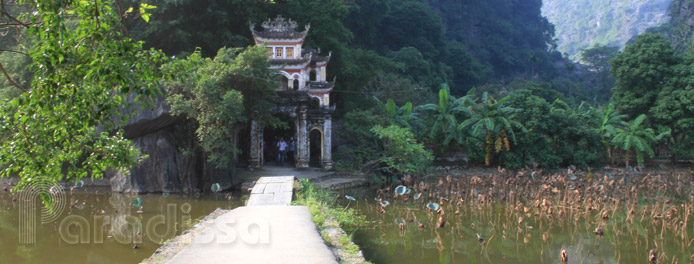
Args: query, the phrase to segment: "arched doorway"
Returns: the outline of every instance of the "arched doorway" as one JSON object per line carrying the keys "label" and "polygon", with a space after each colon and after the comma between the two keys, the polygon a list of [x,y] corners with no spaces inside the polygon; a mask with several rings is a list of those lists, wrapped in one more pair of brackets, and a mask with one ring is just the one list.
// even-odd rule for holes
{"label": "arched doorway", "polygon": [[309,146],[310,146],[309,153],[310,160],[309,161],[309,166],[314,167],[322,167],[322,147],[323,143],[322,132],[316,128],[312,128],[309,137],[310,141]]}
{"label": "arched doorway", "polygon": [[294,90],[298,90],[300,86],[298,78],[297,80],[296,78],[293,82],[293,88]]}
{"label": "arched doorway", "polygon": [[282,75],[280,79],[280,86],[282,91],[286,91],[288,90],[289,80],[286,76]]}
{"label": "arched doorway", "polygon": [[[281,120],[281,125],[276,127],[264,127],[263,132],[263,140],[265,145],[262,149],[265,163],[265,165],[277,165],[279,154],[279,150],[277,146],[280,138],[283,138],[286,143],[290,144],[291,140],[296,138],[295,132],[296,132],[294,121],[285,113],[277,113],[273,115]],[[289,159],[284,162],[284,166],[290,166],[294,163]],[[289,153],[287,153],[287,157],[289,158]]]}

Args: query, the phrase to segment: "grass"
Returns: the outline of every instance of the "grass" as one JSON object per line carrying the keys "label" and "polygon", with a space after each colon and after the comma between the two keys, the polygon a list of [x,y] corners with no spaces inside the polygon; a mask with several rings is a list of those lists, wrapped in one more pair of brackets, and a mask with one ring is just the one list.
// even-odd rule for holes
{"label": "grass", "polygon": [[[361,258],[359,246],[352,242],[352,236],[340,231],[338,237],[333,237],[329,231],[324,228],[331,227],[340,227],[347,232],[354,232],[358,227],[366,226],[367,222],[364,215],[357,215],[354,209],[348,208],[340,208],[337,203],[337,196],[327,190],[314,185],[306,179],[302,179],[299,183],[294,185],[296,197],[293,204],[307,206],[312,214],[312,220],[321,231],[321,235],[324,240],[338,251],[343,251],[351,255],[350,259],[357,257],[362,259],[361,263],[371,263]],[[343,261],[340,263],[351,263]]]}
{"label": "grass", "polygon": [[312,220],[320,229],[324,228],[327,218],[334,218],[342,229],[348,232],[352,232],[361,227],[366,226],[367,222],[364,215],[357,215],[354,209],[350,208],[340,208],[337,203],[337,196],[329,191],[319,187],[311,183],[306,179],[301,179],[299,188],[296,192],[296,197],[293,203],[297,205],[303,205],[308,207],[313,216]]}

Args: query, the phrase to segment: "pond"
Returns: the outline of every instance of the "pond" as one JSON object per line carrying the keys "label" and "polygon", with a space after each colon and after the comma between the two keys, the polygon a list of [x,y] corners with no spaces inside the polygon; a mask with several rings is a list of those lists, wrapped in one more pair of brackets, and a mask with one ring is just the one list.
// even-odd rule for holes
{"label": "pond", "polygon": [[[161,244],[179,234],[218,208],[225,209],[232,209],[242,205],[240,201],[224,193],[216,193],[199,196],[166,194],[121,194],[105,192],[65,192],[66,205],[62,213],[53,220],[43,224],[42,212],[35,212],[36,223],[32,230],[19,223],[29,223],[23,215],[19,199],[8,192],[0,190],[0,255],[0,263],[137,263],[152,255]],[[20,239],[27,241],[27,234],[35,239],[32,244],[20,243]],[[37,208],[42,207],[37,200]]]}
{"label": "pond", "polygon": [[[694,263],[694,235],[694,224],[692,211],[694,206],[694,179],[691,175],[659,175],[624,171],[604,174],[580,173],[575,172],[541,176],[528,173],[502,173],[498,175],[451,175],[420,181],[407,178],[398,191],[392,186],[368,190],[347,190],[342,195],[356,196],[357,202],[342,198],[343,205],[355,208],[371,222],[370,227],[357,229],[352,238],[362,249],[367,260],[378,263],[561,263],[560,255],[564,249],[570,263],[649,263],[652,257],[660,263]],[[402,195],[396,195],[396,191],[406,192]]]}

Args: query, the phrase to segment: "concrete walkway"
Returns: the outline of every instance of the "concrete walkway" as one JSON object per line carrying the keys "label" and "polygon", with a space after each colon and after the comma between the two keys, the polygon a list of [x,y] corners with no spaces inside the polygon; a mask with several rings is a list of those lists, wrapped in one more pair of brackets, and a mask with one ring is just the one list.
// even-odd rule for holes
{"label": "concrete walkway", "polygon": [[290,176],[295,176],[298,180],[306,178],[311,179],[315,178],[319,178],[328,175],[333,174],[333,172],[314,168],[308,169],[302,169],[300,170],[290,166],[282,166],[284,167],[270,165],[266,165],[262,168],[250,170],[246,169],[238,169],[238,174],[242,182],[254,181],[262,177]]}
{"label": "concrete walkway", "polygon": [[308,207],[302,206],[291,206],[292,190],[295,176],[287,176],[269,177],[265,176],[257,180],[246,207],[237,208],[220,216],[209,226],[205,227],[201,233],[193,238],[189,245],[171,259],[168,263],[178,264],[217,263],[289,263],[337,263],[335,257],[322,238],[313,222]]}
{"label": "concrete walkway", "polygon": [[366,176],[362,175],[348,174],[331,172],[313,168],[300,170],[289,166],[280,167],[278,166],[267,165],[262,168],[253,170],[243,169],[238,170],[239,175],[243,183],[241,189],[246,190],[253,188],[258,180],[263,177],[274,177],[284,175],[294,175],[298,180],[307,179],[318,186],[331,190],[334,190],[364,185],[368,183]]}
{"label": "concrete walkway", "polygon": [[[307,207],[301,206],[259,206],[257,207],[241,207],[219,217],[212,226],[207,228],[208,234],[199,235],[182,251],[173,258],[169,263],[177,264],[218,263],[250,264],[263,263],[314,263],[318,264],[337,263],[334,255],[324,242],[311,219],[311,215]],[[223,230],[229,229],[223,225],[231,226],[236,236],[233,241],[230,236],[225,239]],[[210,237],[216,239],[210,242]]]}
{"label": "concrete walkway", "polygon": [[284,205],[286,206],[291,205],[293,192],[294,176],[281,176],[277,177],[262,177],[256,181],[256,183],[252,189],[251,194],[247,203],[247,206],[280,206]]}

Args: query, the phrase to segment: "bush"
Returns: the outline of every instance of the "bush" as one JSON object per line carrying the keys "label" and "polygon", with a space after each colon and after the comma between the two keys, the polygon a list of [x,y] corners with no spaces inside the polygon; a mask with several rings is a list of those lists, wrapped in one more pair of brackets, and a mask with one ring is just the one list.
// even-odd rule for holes
{"label": "bush", "polygon": [[384,128],[380,125],[376,125],[371,130],[381,141],[383,151],[379,160],[385,167],[382,168],[393,174],[398,174],[418,172],[424,172],[430,168],[433,157],[432,153],[424,148],[424,146],[416,141],[412,132],[408,129],[393,125]]}
{"label": "bush", "polygon": [[344,118],[344,128],[340,130],[340,139],[342,143],[334,154],[334,157],[337,170],[342,171],[361,171],[363,164],[368,161],[377,159],[381,150],[377,142],[378,138],[369,130],[375,125],[380,124],[385,124],[386,120],[381,116],[377,115],[371,110],[355,110],[346,114]]}

